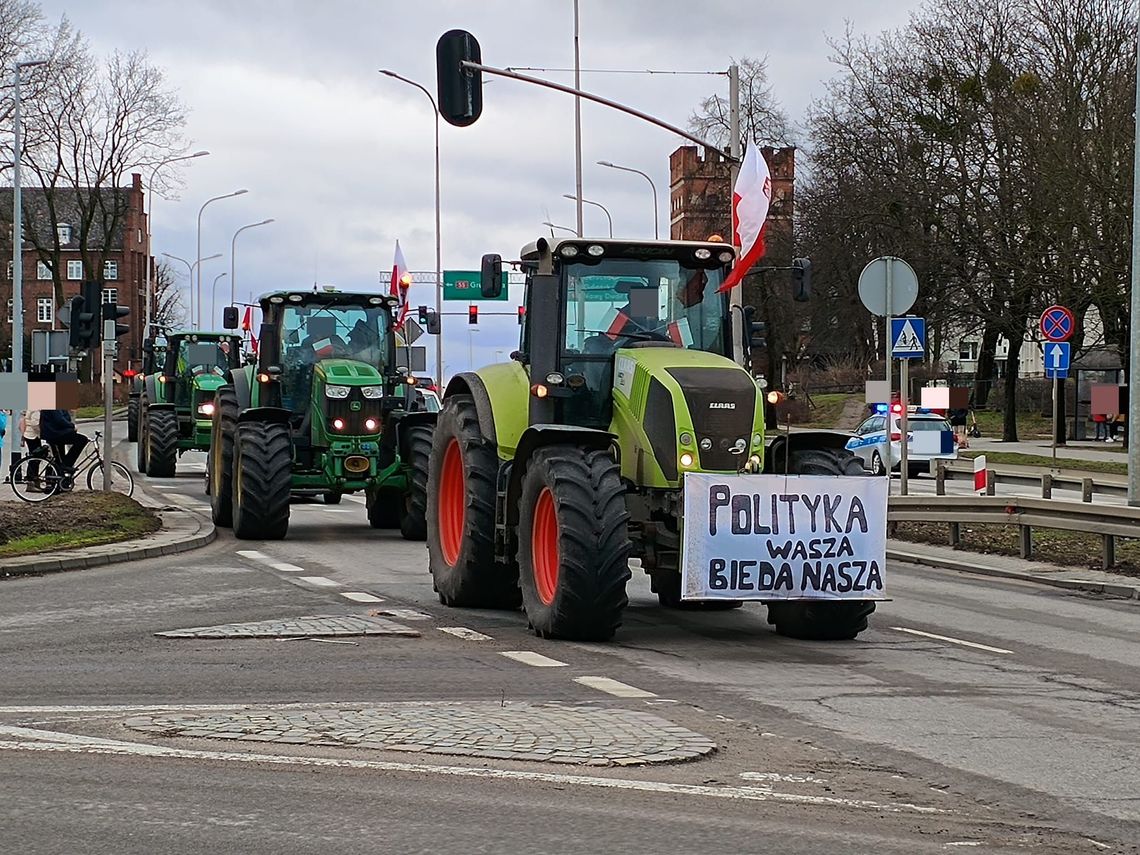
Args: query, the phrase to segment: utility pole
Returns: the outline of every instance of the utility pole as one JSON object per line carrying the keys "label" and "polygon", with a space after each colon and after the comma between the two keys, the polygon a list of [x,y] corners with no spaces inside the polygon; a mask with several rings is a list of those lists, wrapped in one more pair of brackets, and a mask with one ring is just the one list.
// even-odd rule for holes
{"label": "utility pole", "polygon": [[[581,132],[581,96],[575,95],[575,162],[576,184],[576,225],[578,237],[582,237],[584,230],[583,201],[583,193],[582,145]],[[574,46],[574,90],[581,90],[581,75],[579,37],[580,32],[579,15],[579,0],[574,0],[573,6],[574,20],[573,36]]]}
{"label": "utility pole", "polygon": [[13,173],[13,295],[12,374],[20,374],[24,371],[23,359],[24,339],[22,246],[23,242],[22,215],[21,159],[22,153],[22,125],[20,107],[21,101],[20,86],[22,69],[46,64],[46,59],[14,63],[14,104],[13,108],[14,128]]}
{"label": "utility pole", "polygon": [[[1128,385],[1129,393],[1127,427],[1127,470],[1128,474],[1127,503],[1131,506],[1140,506],[1140,381],[1140,305],[1140,136],[1136,136],[1134,145],[1133,206],[1133,222],[1131,252],[1130,357],[1128,372]],[[1140,41],[1137,50],[1137,79],[1135,123],[1136,131],[1140,135]]]}

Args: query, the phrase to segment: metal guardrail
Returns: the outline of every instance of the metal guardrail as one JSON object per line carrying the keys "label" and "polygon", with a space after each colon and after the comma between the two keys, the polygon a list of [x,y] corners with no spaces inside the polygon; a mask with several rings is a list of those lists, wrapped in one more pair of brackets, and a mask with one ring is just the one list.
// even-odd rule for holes
{"label": "metal guardrail", "polygon": [[[987,467],[989,475],[987,482],[990,486],[989,495],[994,495],[993,489],[996,484],[1003,483],[1021,486],[1040,487],[1042,499],[1050,499],[1053,488],[1080,490],[1083,502],[1091,502],[1095,493],[1110,496],[1127,496],[1127,483],[1123,480],[1114,480],[1110,476],[1055,469],[1043,469],[1031,467],[1004,467],[999,465],[995,467]],[[972,463],[968,464],[936,460],[935,478],[937,495],[945,495],[944,479],[973,479]]]}
{"label": "metal guardrail", "polygon": [[1102,569],[1108,570],[1116,564],[1115,538],[1140,538],[1140,508],[1022,497],[920,496],[890,496],[888,511],[888,524],[903,522],[944,523],[948,526],[949,545],[956,546],[960,543],[960,525],[965,524],[1002,524],[1019,526],[1019,556],[1030,560],[1033,550],[1032,529],[1043,528],[1081,532],[1099,535],[1102,541],[1101,558]]}

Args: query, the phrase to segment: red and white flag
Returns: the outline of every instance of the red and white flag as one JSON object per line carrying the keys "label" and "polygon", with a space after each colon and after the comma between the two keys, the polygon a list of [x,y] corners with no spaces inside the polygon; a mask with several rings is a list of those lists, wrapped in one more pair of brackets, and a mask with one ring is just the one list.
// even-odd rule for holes
{"label": "red and white flag", "polygon": [[396,240],[395,253],[390,286],[390,294],[398,299],[400,304],[400,311],[396,327],[401,327],[408,311],[408,290],[412,282],[412,278],[398,240]]}
{"label": "red and white flag", "polygon": [[241,329],[249,335],[251,348],[255,356],[258,352],[258,340],[256,336],[253,332],[253,306],[247,306],[242,320]]}
{"label": "red and white flag", "polygon": [[749,142],[733,191],[733,216],[734,242],[742,254],[718,291],[725,292],[739,283],[750,268],[756,264],[765,253],[763,232],[771,198],[771,181],[768,165],[754,143]]}

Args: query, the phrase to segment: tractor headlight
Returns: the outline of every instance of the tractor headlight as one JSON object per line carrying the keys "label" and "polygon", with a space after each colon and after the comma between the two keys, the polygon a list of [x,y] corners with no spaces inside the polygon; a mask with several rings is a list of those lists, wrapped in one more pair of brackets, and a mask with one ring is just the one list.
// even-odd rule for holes
{"label": "tractor headlight", "polygon": [[687,468],[693,466],[694,458],[690,452],[683,452],[679,458],[680,466]]}
{"label": "tractor headlight", "polygon": [[337,431],[343,431],[346,423],[343,419],[339,418],[335,418],[332,422],[332,428]]}
{"label": "tractor headlight", "polygon": [[332,399],[344,399],[348,397],[350,389],[346,386],[331,385],[327,385],[325,389],[325,397]]}
{"label": "tractor headlight", "polygon": [[711,258],[711,250],[702,247],[695,250],[694,255],[697,260],[705,261]]}
{"label": "tractor headlight", "polygon": [[724,251],[719,254],[718,259],[721,263],[726,264],[731,263],[734,259],[734,253],[728,251]]}
{"label": "tractor headlight", "polygon": [[587,254],[595,258],[601,257],[604,253],[604,249],[601,245],[595,244],[587,246]]}
{"label": "tractor headlight", "polygon": [[198,414],[207,417],[212,417],[216,409],[215,404],[212,402],[205,402],[198,407]]}
{"label": "tractor headlight", "polygon": [[383,387],[379,386],[367,386],[361,388],[361,392],[364,398],[371,400],[381,399],[383,396]]}
{"label": "tractor headlight", "polygon": [[567,258],[572,258],[577,256],[579,252],[578,246],[572,244],[561,247],[559,251],[561,256]]}
{"label": "tractor headlight", "polygon": [[693,444],[693,437],[691,433],[687,432],[682,432],[679,437],[680,444],[685,446],[689,446]]}
{"label": "tractor headlight", "polygon": [[369,418],[365,420],[364,425],[366,429],[370,433],[375,433],[379,427],[379,423],[377,419],[373,418]]}

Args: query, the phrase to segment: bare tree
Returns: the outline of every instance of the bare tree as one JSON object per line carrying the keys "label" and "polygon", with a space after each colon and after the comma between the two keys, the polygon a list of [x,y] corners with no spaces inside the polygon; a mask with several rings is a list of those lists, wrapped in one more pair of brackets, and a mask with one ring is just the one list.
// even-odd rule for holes
{"label": "bare tree", "polygon": [[[793,145],[793,134],[787,117],[775,96],[767,76],[767,58],[744,57],[739,61],[740,73],[741,129],[742,142],[752,141],[759,145],[784,146]],[[690,116],[689,127],[695,133],[722,147],[728,147],[730,128],[728,99],[717,93],[705,98]]]}
{"label": "bare tree", "polygon": [[168,262],[164,260],[155,263],[153,271],[154,301],[154,314],[156,326],[170,328],[181,326],[186,320],[186,310],[183,300],[183,291],[178,285],[175,272]]}

